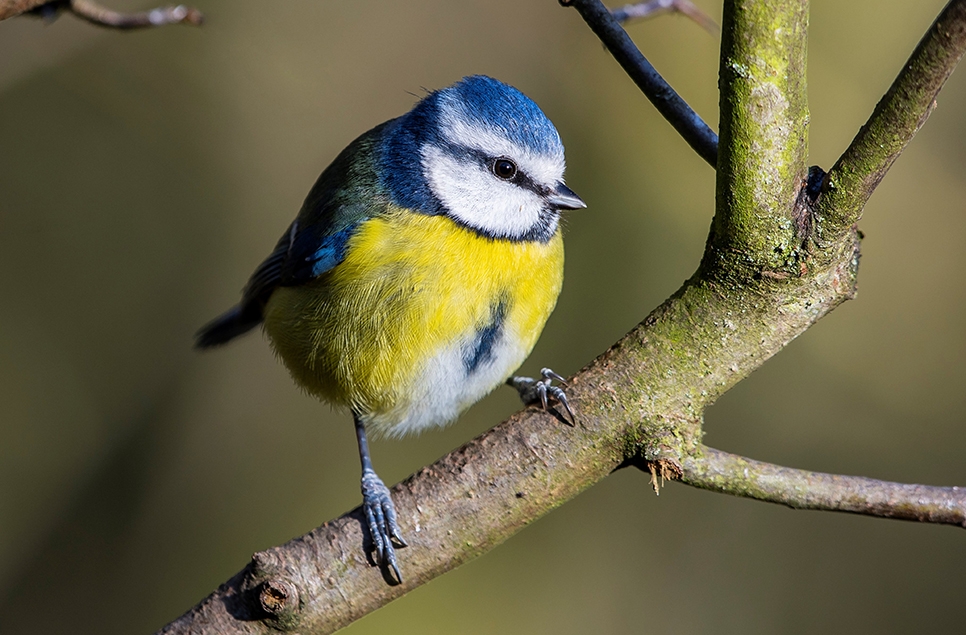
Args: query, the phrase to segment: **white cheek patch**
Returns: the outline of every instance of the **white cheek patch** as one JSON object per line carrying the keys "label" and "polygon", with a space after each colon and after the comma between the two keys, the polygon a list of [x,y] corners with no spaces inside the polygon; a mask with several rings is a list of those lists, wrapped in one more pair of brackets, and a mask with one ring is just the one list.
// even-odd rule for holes
{"label": "white cheek patch", "polygon": [[422,149],[422,164],[424,173],[432,190],[445,206],[453,217],[469,226],[494,236],[509,238],[521,238],[540,223],[544,202],[536,193],[500,179],[475,161],[462,161],[434,146],[428,145]]}
{"label": "white cheek patch", "polygon": [[451,111],[444,110],[441,117],[441,130],[445,138],[451,143],[476,150],[493,157],[504,156],[513,159],[521,170],[539,184],[552,187],[563,178],[565,163],[562,145],[557,153],[538,153],[516,144],[498,132],[474,122],[461,118]]}

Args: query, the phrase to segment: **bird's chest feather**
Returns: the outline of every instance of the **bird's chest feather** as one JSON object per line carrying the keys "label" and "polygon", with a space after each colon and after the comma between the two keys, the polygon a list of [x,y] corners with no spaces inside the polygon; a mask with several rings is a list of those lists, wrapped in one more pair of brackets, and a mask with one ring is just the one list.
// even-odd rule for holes
{"label": "bird's chest feather", "polygon": [[365,222],[350,240],[343,262],[311,284],[276,290],[266,308],[266,329],[287,366],[306,389],[333,402],[353,407],[379,429],[394,434],[447,423],[501,382],[526,359],[553,308],[562,283],[563,247],[559,233],[546,243],[493,240],[482,237],[441,216],[429,216],[400,211]]}

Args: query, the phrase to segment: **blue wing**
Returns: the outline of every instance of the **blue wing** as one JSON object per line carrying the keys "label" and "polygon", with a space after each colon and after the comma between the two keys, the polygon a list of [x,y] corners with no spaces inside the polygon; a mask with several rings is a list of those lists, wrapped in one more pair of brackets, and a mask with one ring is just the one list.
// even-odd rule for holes
{"label": "blue wing", "polygon": [[263,318],[262,311],[274,290],[280,286],[295,286],[316,278],[339,264],[343,259],[347,241],[355,229],[355,224],[320,238],[309,231],[299,231],[299,219],[295,220],[276,246],[275,250],[263,261],[251,276],[246,286],[240,303],[202,328],[196,336],[196,348],[206,348],[225,343],[259,325]]}
{"label": "blue wing", "polygon": [[346,148],[320,176],[307,197],[299,214],[271,253],[253,273],[244,289],[241,303],[203,327],[196,336],[196,347],[203,348],[222,344],[250,330],[261,323],[263,309],[274,290],[281,286],[296,286],[315,279],[338,265],[344,259],[347,242],[360,224],[385,208],[381,187],[375,174],[374,151],[382,125],[361,136]]}

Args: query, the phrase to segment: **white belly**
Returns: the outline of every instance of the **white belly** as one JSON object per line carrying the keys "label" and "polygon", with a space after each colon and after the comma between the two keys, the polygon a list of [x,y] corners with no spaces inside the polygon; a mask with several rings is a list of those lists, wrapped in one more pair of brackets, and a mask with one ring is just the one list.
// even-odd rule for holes
{"label": "white belly", "polygon": [[479,345],[479,332],[473,332],[430,357],[402,403],[390,412],[369,415],[363,418],[367,427],[376,433],[392,437],[399,437],[433,427],[442,427],[452,422],[464,411],[503,383],[522,363],[530,351],[522,339],[507,329],[502,329],[487,348],[487,355],[471,368],[468,362]]}

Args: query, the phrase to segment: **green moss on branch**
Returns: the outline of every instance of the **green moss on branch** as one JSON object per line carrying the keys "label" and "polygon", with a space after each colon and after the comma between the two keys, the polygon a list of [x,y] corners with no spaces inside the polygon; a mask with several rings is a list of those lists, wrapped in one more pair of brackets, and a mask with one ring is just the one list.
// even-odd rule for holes
{"label": "green moss on branch", "polygon": [[777,271],[789,268],[789,257],[803,242],[796,235],[793,213],[799,190],[806,173],[808,114],[805,77],[808,6],[806,0],[786,0],[766,2],[738,0],[725,4],[719,84],[720,88],[721,121],[717,181],[717,208],[705,261],[708,266]]}

